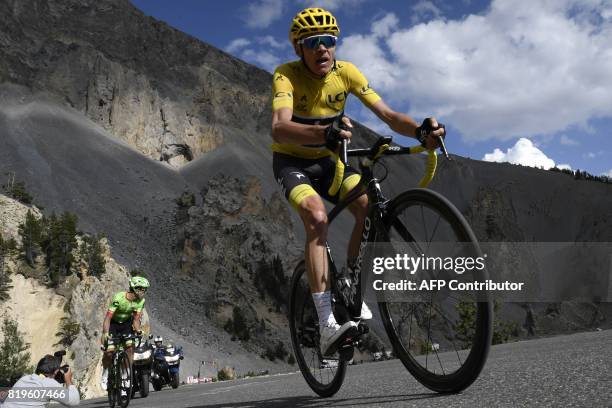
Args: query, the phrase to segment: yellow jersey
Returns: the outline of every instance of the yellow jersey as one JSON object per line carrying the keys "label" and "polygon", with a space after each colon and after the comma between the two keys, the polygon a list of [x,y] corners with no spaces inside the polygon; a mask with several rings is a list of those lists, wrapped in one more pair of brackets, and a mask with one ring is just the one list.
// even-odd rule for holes
{"label": "yellow jersey", "polygon": [[[300,60],[279,65],[273,74],[272,99],[272,111],[287,107],[293,110],[292,122],[311,124],[324,124],[331,123],[335,118],[343,113],[346,99],[350,93],[358,97],[362,103],[369,107],[381,99],[379,95],[370,87],[365,77],[352,63],[345,61],[335,61],[334,66],[326,76],[322,78],[316,76],[309,71]],[[321,145],[302,145],[273,143],[272,150],[278,152],[304,158],[318,158],[327,156],[331,153]]]}

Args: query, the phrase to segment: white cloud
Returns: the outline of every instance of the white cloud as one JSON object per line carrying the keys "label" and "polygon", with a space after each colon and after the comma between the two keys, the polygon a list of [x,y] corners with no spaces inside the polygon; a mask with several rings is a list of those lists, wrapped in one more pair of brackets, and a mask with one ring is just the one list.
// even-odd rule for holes
{"label": "white cloud", "polygon": [[[384,50],[380,48],[375,37],[369,36],[354,35],[344,38],[338,48],[337,55],[338,59],[347,60],[353,62],[357,65],[358,69],[367,70],[367,77],[374,88],[379,87],[386,89],[391,88],[402,79],[397,77],[394,65],[385,58]],[[360,61],[367,61],[367,64],[360,63]],[[375,82],[372,78],[376,78]]]}
{"label": "white cloud", "polygon": [[252,2],[247,6],[245,14],[242,16],[248,28],[266,28],[273,22],[282,16],[283,8],[283,0],[257,0],[259,1]]}
{"label": "white cloud", "polygon": [[225,50],[229,53],[259,67],[271,72],[280,64],[291,59],[293,55],[293,50],[289,41],[279,41],[272,36],[268,35],[266,36],[257,36],[249,39],[243,38],[239,38],[232,40]]}
{"label": "white cloud", "polygon": [[226,51],[231,54],[233,54],[247,46],[251,44],[251,43],[248,39],[242,38],[239,38],[232,40],[228,46],[226,47]]}
{"label": "white cloud", "polygon": [[546,169],[555,167],[555,162],[551,159],[528,139],[526,138],[520,138],[513,147],[509,148],[505,153],[498,148],[495,148],[493,152],[485,154],[483,158],[484,161],[495,162],[507,162],[515,164],[519,164],[532,167],[542,167]]}
{"label": "white cloud", "polygon": [[266,70],[270,72],[273,72],[275,68],[282,63],[281,57],[268,51],[257,50],[249,49],[243,51],[240,55],[241,58],[250,63],[257,65]]}
{"label": "white cloud", "polygon": [[568,146],[575,146],[580,144],[575,140],[565,135],[562,135],[560,139],[560,143],[563,145]]}
{"label": "white cloud", "polygon": [[571,166],[568,164],[559,164],[555,166],[559,169],[569,170],[572,170]]}
{"label": "white cloud", "polygon": [[268,36],[256,37],[256,42],[260,45],[278,50],[292,50],[291,44],[288,39],[282,39],[276,38],[270,35],[266,35]]}
{"label": "white cloud", "polygon": [[373,35],[377,38],[381,38],[388,37],[397,27],[399,21],[397,17],[394,13],[389,13],[372,23],[371,30]]}
{"label": "white cloud", "polygon": [[410,103],[410,113],[418,119],[433,114],[458,128],[468,141],[492,139],[508,140],[520,135],[532,136],[556,133],[573,125],[585,126],[590,118],[612,116],[612,94],[608,85],[612,82],[612,7],[608,1],[544,0],[535,2],[504,0],[495,0],[483,14],[469,16],[461,20],[443,21],[439,19],[407,28],[391,28],[389,37],[381,37],[371,28],[370,33],[345,37],[339,47],[342,57],[353,61],[366,75],[373,87],[390,99]]}
{"label": "white cloud", "polygon": [[440,10],[433,2],[429,1],[420,1],[411,8],[413,13],[411,19],[413,23],[416,23],[423,20],[435,19],[439,18],[443,15]]}
{"label": "white cloud", "polygon": [[612,178],[612,169],[610,169],[607,173],[603,173],[602,175],[607,176],[607,177]]}

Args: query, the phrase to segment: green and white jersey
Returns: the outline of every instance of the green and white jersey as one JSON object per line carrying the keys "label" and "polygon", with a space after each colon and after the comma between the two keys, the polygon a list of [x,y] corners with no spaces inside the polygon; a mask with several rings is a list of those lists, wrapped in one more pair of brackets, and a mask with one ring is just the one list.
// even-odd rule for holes
{"label": "green and white jersey", "polygon": [[129,301],[126,297],[127,292],[123,291],[114,295],[109,306],[108,311],[113,313],[112,320],[117,323],[122,323],[130,319],[131,316],[135,313],[141,313],[144,308],[145,299],[137,300],[133,301]]}

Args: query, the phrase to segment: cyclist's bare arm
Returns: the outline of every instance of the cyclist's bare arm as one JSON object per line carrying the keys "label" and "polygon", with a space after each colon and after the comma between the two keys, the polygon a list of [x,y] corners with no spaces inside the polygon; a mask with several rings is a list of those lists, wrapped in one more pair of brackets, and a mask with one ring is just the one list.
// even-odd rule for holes
{"label": "cyclist's bare arm", "polygon": [[[392,110],[382,99],[372,105],[370,109],[394,131],[400,134],[415,138],[415,131],[418,126],[417,122],[409,116]],[[438,145],[437,141],[433,138],[428,138],[425,147],[429,149],[435,149]],[[438,129],[432,132],[432,136],[442,136],[446,133],[444,129]],[[438,126],[436,119],[432,117],[432,123],[434,128]]]}
{"label": "cyclist's bare arm", "polygon": [[[296,123],[291,121],[293,111],[289,108],[282,108],[273,112],[272,121],[272,138],[277,143],[308,144],[320,144],[325,143],[325,131],[327,127],[322,125],[309,125]],[[347,131],[341,131],[341,136],[347,138],[351,138],[351,132]]]}
{"label": "cyclist's bare arm", "polygon": [[114,313],[111,311],[107,311],[103,324],[103,333],[108,333],[110,329],[110,325],[112,317]]}
{"label": "cyclist's bare arm", "polygon": [[136,332],[140,331],[141,327],[141,319],[142,313],[138,312],[134,312],[133,315],[134,316],[133,321],[133,330]]}

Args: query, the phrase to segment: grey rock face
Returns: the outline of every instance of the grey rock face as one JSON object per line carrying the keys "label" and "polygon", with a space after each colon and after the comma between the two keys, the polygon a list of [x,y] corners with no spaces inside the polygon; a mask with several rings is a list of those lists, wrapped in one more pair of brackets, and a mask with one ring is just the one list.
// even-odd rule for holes
{"label": "grey rock face", "polygon": [[[178,247],[181,252],[180,265],[180,274],[189,279],[190,287],[183,287],[188,296],[199,297],[204,302],[202,311],[211,319],[222,326],[232,315],[233,306],[238,306],[246,316],[249,329],[256,339],[258,324],[263,320],[270,320],[270,328],[276,331],[274,338],[282,338],[287,332],[286,316],[277,314],[286,304],[281,305],[260,287],[254,283],[259,280],[271,279],[273,276],[257,276],[257,274],[273,274],[270,265],[275,257],[280,258],[287,281],[294,266],[301,255],[301,251],[294,237],[290,215],[283,198],[276,194],[268,200],[262,199],[260,181],[253,177],[241,179],[225,176],[219,176],[210,180],[206,189],[202,191],[202,204],[189,207],[188,214],[177,227],[179,240]],[[260,344],[264,339],[266,334],[260,333]]]}
{"label": "grey rock face", "polygon": [[49,1],[27,0],[11,0],[0,3],[0,39],[4,45],[0,49],[0,82],[12,82],[55,95],[58,100],[78,110],[113,134],[151,158],[159,158],[164,144],[184,144],[190,147],[195,157],[214,149],[225,140],[223,126],[251,129],[257,128],[259,119],[267,104],[270,74],[237,60],[218,50],[145,15],[125,0],[81,1],[75,0]]}

